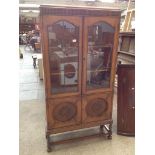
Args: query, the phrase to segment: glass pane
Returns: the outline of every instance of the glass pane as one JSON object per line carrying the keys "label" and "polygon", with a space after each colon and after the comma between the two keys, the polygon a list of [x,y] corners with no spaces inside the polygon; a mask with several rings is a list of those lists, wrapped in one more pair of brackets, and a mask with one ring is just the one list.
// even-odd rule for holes
{"label": "glass pane", "polygon": [[48,27],[49,48],[49,54],[50,60],[49,58],[50,63],[51,77],[51,86],[52,86],[51,90],[52,94],[63,93],[70,92],[74,92],[78,91],[78,61],[79,41],[79,28],[76,26],[66,21],[60,21]]}
{"label": "glass pane", "polygon": [[103,22],[102,23],[98,23],[94,25],[88,27],[88,44],[87,63],[87,89],[106,88],[110,87],[110,81],[111,63],[111,59],[113,46],[114,38],[114,28],[108,24]]}

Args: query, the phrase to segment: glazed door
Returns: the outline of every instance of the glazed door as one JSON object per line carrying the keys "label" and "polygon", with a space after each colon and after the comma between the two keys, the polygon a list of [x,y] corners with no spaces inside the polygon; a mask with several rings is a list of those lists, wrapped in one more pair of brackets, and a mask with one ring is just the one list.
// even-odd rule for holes
{"label": "glazed door", "polygon": [[118,25],[119,19],[110,17],[87,17],[84,21],[84,41],[85,39],[83,54],[83,71],[82,92],[83,96],[82,103],[83,111],[82,118],[83,122],[87,122],[104,120],[111,119],[112,103],[112,94],[113,84],[115,72],[116,55],[117,39],[116,39],[118,35]]}
{"label": "glazed door", "polygon": [[82,50],[81,48],[82,32],[81,27],[82,29],[82,22],[80,17],[68,16],[47,16],[44,20],[44,32],[46,32],[44,35],[45,44],[44,49],[44,55],[46,60],[46,64],[45,65],[47,69],[45,74],[47,75],[46,77],[48,98],[67,97],[65,96],[74,95],[81,95],[81,63],[82,65],[81,58],[81,54]]}

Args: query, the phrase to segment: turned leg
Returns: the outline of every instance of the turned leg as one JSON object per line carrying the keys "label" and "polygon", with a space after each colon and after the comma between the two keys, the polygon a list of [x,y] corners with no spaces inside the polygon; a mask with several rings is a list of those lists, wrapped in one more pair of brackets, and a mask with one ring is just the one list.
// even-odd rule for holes
{"label": "turned leg", "polygon": [[50,135],[48,134],[46,134],[47,144],[47,152],[51,152],[52,151],[50,139]]}
{"label": "turned leg", "polygon": [[109,125],[108,138],[108,139],[112,139],[112,123],[109,124]]}
{"label": "turned leg", "polygon": [[46,135],[45,136],[47,140],[48,137],[48,133],[46,131]]}
{"label": "turned leg", "polygon": [[104,134],[104,133],[103,129],[104,125],[100,125],[100,133],[103,134]]}

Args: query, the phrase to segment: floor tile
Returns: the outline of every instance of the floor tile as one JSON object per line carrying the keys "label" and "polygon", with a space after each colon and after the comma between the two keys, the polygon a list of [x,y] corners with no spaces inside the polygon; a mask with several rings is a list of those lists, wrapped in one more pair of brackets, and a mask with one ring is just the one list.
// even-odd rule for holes
{"label": "floor tile", "polygon": [[34,54],[34,51],[24,51],[24,46],[20,46],[21,51],[22,51],[24,56],[23,59],[20,59],[19,64],[19,92],[20,90],[19,96],[20,94],[19,99],[22,100],[31,100],[36,99],[41,101],[41,103],[44,103],[45,96],[44,87],[44,83],[43,81],[39,79],[39,72],[38,67],[34,69],[33,67],[33,63],[32,54]]}
{"label": "floor tile", "polygon": [[29,100],[38,99],[38,90],[32,90],[30,91],[20,91],[19,94],[19,100]]}
{"label": "floor tile", "polygon": [[36,77],[26,76],[28,77],[20,78],[20,83],[35,83],[36,82],[37,83],[38,82],[38,78]]}
{"label": "floor tile", "polygon": [[25,84],[20,84],[19,89],[21,91],[25,91],[38,90],[38,83],[29,83],[27,84],[23,83]]}
{"label": "floor tile", "polygon": [[37,98],[38,100],[43,101],[45,100],[45,90],[44,89],[42,90],[38,90],[38,94]]}

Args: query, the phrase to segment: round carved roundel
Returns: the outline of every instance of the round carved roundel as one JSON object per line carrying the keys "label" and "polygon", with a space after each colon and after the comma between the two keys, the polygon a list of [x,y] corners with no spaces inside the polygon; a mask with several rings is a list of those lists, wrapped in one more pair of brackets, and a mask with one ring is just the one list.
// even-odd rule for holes
{"label": "round carved roundel", "polygon": [[72,64],[68,64],[64,66],[64,71],[65,77],[69,78],[73,78],[75,76],[75,72],[76,72],[75,68]]}
{"label": "round carved roundel", "polygon": [[61,103],[54,108],[54,114],[53,114],[55,119],[62,122],[68,121],[75,117],[75,116],[77,112],[76,106],[74,104],[67,102],[65,103]]}
{"label": "round carved roundel", "polygon": [[104,113],[105,110],[106,112],[107,106],[107,102],[103,99],[96,99],[91,101],[87,104],[86,109],[87,116],[88,115],[93,117],[100,116]]}

